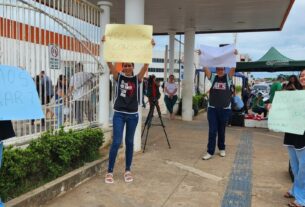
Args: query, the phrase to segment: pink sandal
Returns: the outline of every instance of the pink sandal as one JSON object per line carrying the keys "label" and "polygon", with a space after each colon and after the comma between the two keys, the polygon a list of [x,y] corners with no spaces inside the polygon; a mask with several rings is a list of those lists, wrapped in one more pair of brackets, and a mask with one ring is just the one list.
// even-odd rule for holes
{"label": "pink sandal", "polygon": [[126,171],[124,174],[124,181],[127,183],[129,183],[133,181],[133,177],[130,171]]}
{"label": "pink sandal", "polygon": [[113,174],[114,173],[107,173],[105,176],[105,183],[109,184],[113,184],[114,183]]}

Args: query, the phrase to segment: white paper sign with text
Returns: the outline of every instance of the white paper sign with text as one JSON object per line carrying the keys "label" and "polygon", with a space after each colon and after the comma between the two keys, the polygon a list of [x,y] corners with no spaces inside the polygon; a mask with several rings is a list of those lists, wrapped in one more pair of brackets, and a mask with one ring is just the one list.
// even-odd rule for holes
{"label": "white paper sign with text", "polygon": [[222,47],[212,47],[204,45],[201,45],[200,48],[201,53],[200,56],[200,65],[204,67],[236,67],[236,58],[234,53],[235,51],[235,45],[229,45]]}

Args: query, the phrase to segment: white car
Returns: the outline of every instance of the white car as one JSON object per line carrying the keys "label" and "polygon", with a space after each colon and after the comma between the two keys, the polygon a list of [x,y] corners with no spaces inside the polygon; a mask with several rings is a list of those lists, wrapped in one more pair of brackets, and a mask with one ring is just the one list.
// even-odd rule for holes
{"label": "white car", "polygon": [[251,92],[253,94],[257,95],[259,92],[262,93],[263,96],[263,100],[266,101],[269,99],[270,86],[266,83],[259,83],[261,84],[257,84],[253,85]]}

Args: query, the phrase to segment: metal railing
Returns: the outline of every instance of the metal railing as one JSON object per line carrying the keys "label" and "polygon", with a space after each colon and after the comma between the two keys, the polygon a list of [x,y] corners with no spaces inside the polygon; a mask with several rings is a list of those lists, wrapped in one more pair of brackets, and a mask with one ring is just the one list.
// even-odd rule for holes
{"label": "metal railing", "polygon": [[68,127],[83,126],[97,122],[98,118],[98,103],[99,99],[98,92],[99,79],[98,76],[102,69],[99,62],[100,26],[100,9],[86,1],[74,0],[0,0],[0,64],[14,66],[22,68],[28,72],[32,77],[37,89],[45,115],[45,119],[35,120],[13,121],[14,128],[17,137],[31,136],[46,130],[52,130],[64,126]]}

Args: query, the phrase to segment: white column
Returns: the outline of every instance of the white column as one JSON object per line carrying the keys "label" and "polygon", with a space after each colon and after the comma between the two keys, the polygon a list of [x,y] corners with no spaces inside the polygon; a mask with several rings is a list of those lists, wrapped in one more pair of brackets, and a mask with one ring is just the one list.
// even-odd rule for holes
{"label": "white column", "polygon": [[170,32],[169,35],[170,35],[169,38],[169,70],[170,72],[168,73],[173,74],[174,74],[174,59],[175,43],[175,32]]}
{"label": "white column", "polygon": [[[128,24],[144,24],[144,8],[145,0],[125,0],[125,23]],[[138,110],[139,116],[139,120],[135,134],[134,143],[134,151],[136,151],[136,152],[141,150],[141,139],[142,119],[142,109],[140,105]],[[143,65],[144,64],[136,64],[135,67],[135,73],[137,74]],[[140,89],[141,94],[140,98],[142,98],[142,83],[141,86],[141,91]]]}
{"label": "white column", "polygon": [[193,66],[194,58],[194,50],[195,36],[195,32],[194,28],[189,28],[191,29],[186,29],[185,34],[184,58],[184,78],[182,86],[183,87],[182,98],[182,120],[187,121],[192,121],[193,116],[192,103],[193,92],[194,82],[194,64]]}
{"label": "white column", "polygon": [[[104,73],[99,78],[99,123],[103,125],[103,128],[108,128],[109,126],[109,106],[110,108],[109,99],[109,70],[107,66],[104,62],[103,55],[103,44],[101,44],[100,47],[100,60],[103,65],[104,69],[105,67]],[[112,3],[108,1],[99,1],[98,4],[102,10],[100,17],[100,21],[101,35],[103,36],[105,32],[105,30],[106,24],[110,23],[110,8],[112,5]]]}
{"label": "white column", "polygon": [[128,24],[144,24],[144,8],[145,0],[125,0],[125,23]]}
{"label": "white column", "polygon": [[168,45],[165,46],[164,62],[164,80],[162,81],[166,82],[167,80],[168,75],[167,74],[168,59]]}

